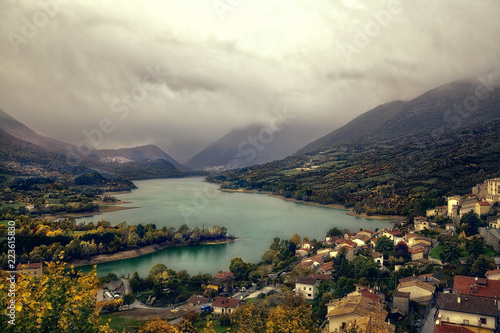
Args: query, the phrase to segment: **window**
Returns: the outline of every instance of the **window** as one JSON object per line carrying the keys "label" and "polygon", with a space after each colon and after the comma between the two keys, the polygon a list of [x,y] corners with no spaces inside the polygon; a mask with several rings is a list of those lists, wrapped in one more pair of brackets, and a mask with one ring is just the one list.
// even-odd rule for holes
{"label": "window", "polygon": [[482,325],[486,325],[487,323],[487,319],[485,318],[480,318],[480,322]]}
{"label": "window", "polygon": [[312,290],[310,286],[309,291],[311,291]]}

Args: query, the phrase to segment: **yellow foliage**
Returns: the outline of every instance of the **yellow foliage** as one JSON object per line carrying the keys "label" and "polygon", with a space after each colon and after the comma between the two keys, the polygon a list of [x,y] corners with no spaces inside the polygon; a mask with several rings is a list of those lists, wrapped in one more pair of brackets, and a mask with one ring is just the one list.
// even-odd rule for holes
{"label": "yellow foliage", "polygon": [[22,274],[18,276],[15,288],[15,305],[16,309],[15,326],[8,323],[10,319],[7,315],[7,305],[12,298],[9,295],[10,284],[6,283],[7,279],[3,277],[0,286],[0,301],[3,305],[4,310],[0,312],[0,332],[49,332],[53,333],[66,332],[115,332],[106,325],[101,327],[98,322],[99,309],[96,305],[96,297],[99,286],[99,280],[96,276],[95,269],[85,275],[79,272],[75,272],[73,268],[66,270],[62,261],[45,263],[46,271],[40,278]]}
{"label": "yellow foliage", "polygon": [[158,318],[148,322],[140,331],[139,329],[139,333],[181,333],[181,331],[177,329],[177,327],[168,323],[167,321]]}

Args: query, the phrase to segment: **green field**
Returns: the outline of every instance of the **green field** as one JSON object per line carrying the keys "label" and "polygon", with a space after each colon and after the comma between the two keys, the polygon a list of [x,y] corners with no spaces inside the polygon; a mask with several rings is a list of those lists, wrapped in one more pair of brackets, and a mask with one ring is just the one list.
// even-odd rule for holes
{"label": "green field", "polygon": [[120,313],[112,313],[110,314],[106,314],[99,317],[101,326],[105,324],[110,320],[110,328],[114,329],[120,332],[122,332],[125,328],[126,332],[135,332],[148,321],[144,320],[139,320],[131,319],[120,317]]}

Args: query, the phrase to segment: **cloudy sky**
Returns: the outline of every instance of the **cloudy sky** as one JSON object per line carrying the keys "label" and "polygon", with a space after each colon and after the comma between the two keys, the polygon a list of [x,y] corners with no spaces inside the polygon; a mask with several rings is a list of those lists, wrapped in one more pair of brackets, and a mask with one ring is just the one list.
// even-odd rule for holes
{"label": "cloudy sky", "polygon": [[73,143],[86,139],[84,132],[99,128],[104,119],[106,131],[96,148],[111,148],[154,143],[182,162],[234,128],[256,123],[268,125],[277,111],[285,109],[293,116],[294,128],[304,126],[313,138],[326,134],[376,105],[395,99],[410,99],[427,90],[450,81],[478,74],[498,66],[500,26],[500,1],[342,0],[193,0],[189,1],[157,0],[144,1],[52,0],[29,1],[0,0],[0,108],[42,134]]}

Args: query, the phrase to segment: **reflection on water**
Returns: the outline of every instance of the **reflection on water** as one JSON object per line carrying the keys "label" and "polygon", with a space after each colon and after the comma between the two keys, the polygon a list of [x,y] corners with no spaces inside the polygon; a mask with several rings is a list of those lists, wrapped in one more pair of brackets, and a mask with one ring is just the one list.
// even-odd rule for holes
{"label": "reflection on water", "polygon": [[177,271],[186,269],[189,274],[208,273],[214,274],[221,270],[227,270],[232,257],[240,257],[247,262],[258,262],[275,237],[288,239],[295,233],[313,239],[324,239],[326,233],[331,227],[346,228],[352,230],[383,228],[391,225],[388,220],[371,220],[349,216],[342,210],[319,207],[286,201],[263,194],[243,193],[233,193],[217,191],[217,186],[203,182],[203,178],[184,178],[180,179],[160,179],[134,182],[139,188],[129,193],[117,195],[119,199],[130,202],[127,206],[140,208],[107,213],[89,218],[81,218],[76,221],[91,221],[108,220],[114,225],[126,220],[129,224],[142,224],[155,223],[159,229],[164,226],[177,228],[186,223],[190,228],[217,225],[226,227],[229,233],[239,238],[230,244],[208,245],[192,247],[170,248],[140,257],[98,265],[98,275],[103,276],[111,272],[124,275],[137,271],[142,276],[147,275],[154,264],[162,263]]}

